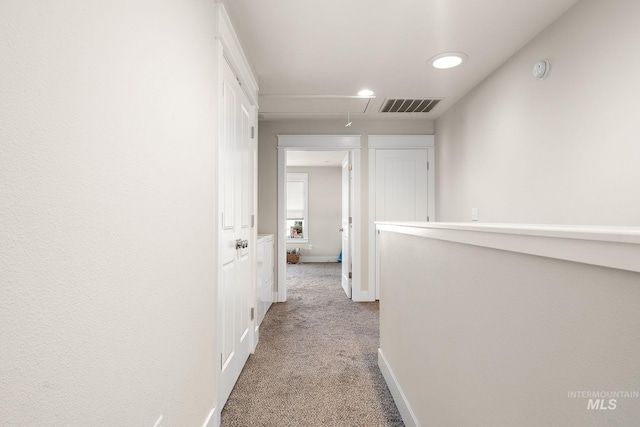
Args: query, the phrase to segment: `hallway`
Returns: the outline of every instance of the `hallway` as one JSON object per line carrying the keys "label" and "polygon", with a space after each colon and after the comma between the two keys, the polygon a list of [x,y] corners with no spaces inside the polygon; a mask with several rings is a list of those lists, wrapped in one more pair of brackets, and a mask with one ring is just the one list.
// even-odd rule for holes
{"label": "hallway", "polygon": [[378,303],[355,303],[346,298],[340,286],[340,263],[318,263],[287,265],[288,302],[274,305],[267,314],[261,327],[260,338],[255,354],[250,357],[222,413],[222,426],[404,426],[377,364],[377,350],[379,346],[379,326]]}

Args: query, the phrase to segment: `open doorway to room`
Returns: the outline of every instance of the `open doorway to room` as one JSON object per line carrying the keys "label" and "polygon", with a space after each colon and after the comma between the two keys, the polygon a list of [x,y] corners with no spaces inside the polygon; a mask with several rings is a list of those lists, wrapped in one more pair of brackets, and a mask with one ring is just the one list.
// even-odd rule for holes
{"label": "open doorway to room", "polygon": [[287,244],[287,250],[300,249],[300,262],[338,262],[341,249],[341,238],[340,234],[342,207],[342,161],[348,155],[347,151],[291,151],[286,152],[286,221],[285,236]]}
{"label": "open doorway to room", "polygon": [[[359,188],[360,136],[279,136],[278,229],[278,272],[277,289],[278,301],[286,301],[288,266],[296,265],[299,271],[301,265],[312,263],[333,263],[333,268],[340,268],[342,279],[338,279],[347,297],[356,299],[360,294],[358,276],[354,271],[360,271],[360,260],[358,250],[360,235],[360,223],[352,219],[360,217]],[[281,144],[283,138],[287,141]]]}
{"label": "open doorway to room", "polygon": [[[350,207],[351,180],[349,167],[350,155],[348,151],[301,151],[291,150],[286,152],[286,219],[285,234],[287,253],[287,275],[289,279],[293,271],[308,274],[320,271],[338,271],[337,284],[341,283],[346,295],[350,297],[351,285],[350,281],[351,263],[349,247],[351,246],[348,218]],[[304,266],[317,263],[330,264],[322,266],[313,265],[317,268],[304,268]]]}

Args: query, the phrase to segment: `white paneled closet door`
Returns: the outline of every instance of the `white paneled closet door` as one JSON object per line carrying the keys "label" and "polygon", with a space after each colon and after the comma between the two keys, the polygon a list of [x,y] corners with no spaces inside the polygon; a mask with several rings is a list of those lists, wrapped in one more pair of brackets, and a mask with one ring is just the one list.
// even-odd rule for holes
{"label": "white paneled closet door", "polygon": [[379,150],[376,154],[376,208],[375,217],[376,221],[428,221],[428,150]]}
{"label": "white paneled closet door", "polygon": [[370,236],[369,273],[375,284],[373,298],[379,299],[379,275],[376,244],[377,238],[375,221],[433,221],[435,217],[434,153],[434,140],[432,135],[395,135],[375,136],[369,135],[369,162]]}
{"label": "white paneled closet door", "polygon": [[218,266],[221,270],[220,281],[218,288],[218,320],[220,363],[221,368],[219,395],[220,408],[224,405],[251,351],[252,345],[252,331],[253,320],[251,314],[254,296],[253,275],[254,259],[252,221],[254,194],[254,163],[256,146],[251,134],[252,122],[252,108],[235,75],[225,60],[221,95],[223,99],[222,124],[222,134],[219,153],[219,201],[222,218]]}

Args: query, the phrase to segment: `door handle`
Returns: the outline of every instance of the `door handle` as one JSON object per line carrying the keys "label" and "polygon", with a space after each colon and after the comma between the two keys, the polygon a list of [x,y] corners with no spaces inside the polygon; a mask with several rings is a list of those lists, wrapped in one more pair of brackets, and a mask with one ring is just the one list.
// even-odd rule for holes
{"label": "door handle", "polygon": [[344,230],[342,227],[338,229],[339,232],[343,232]]}
{"label": "door handle", "polygon": [[238,239],[236,239],[236,250],[241,249],[248,248],[249,242],[248,240]]}

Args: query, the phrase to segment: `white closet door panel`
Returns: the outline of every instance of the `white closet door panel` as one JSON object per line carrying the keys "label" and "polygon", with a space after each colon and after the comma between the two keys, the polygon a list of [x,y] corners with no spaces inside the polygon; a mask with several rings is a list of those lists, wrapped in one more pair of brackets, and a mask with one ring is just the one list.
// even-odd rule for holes
{"label": "white closet door panel", "polygon": [[250,309],[253,305],[253,243],[251,221],[253,205],[253,161],[254,155],[250,132],[251,124],[251,107],[236,78],[229,66],[225,62],[223,85],[222,139],[219,148],[219,201],[222,212],[222,230],[220,236],[219,265],[222,270],[219,286],[218,301],[219,311],[218,315],[220,340],[221,373],[220,377],[219,402],[224,405],[250,353],[252,342]]}
{"label": "white closet door panel", "polygon": [[237,172],[236,167],[236,135],[237,127],[236,122],[237,118],[237,96],[231,83],[225,80],[223,84],[223,90],[224,106],[222,126],[223,127],[222,136],[220,143],[220,158],[225,160],[219,162],[220,166],[220,173],[221,209],[223,213],[223,229],[227,230],[234,228],[236,219],[235,210],[236,176]]}
{"label": "white closet door panel", "polygon": [[426,221],[428,213],[428,159],[427,150],[376,150],[376,207],[375,220],[380,221]]}
{"label": "white closet door panel", "polygon": [[251,137],[250,133],[251,123],[251,116],[248,110],[249,106],[243,103],[240,107],[239,113],[240,113],[239,121],[240,127],[240,146],[239,153],[241,156],[241,165],[239,181],[241,188],[240,200],[241,218],[241,224],[243,228],[249,228],[251,219],[251,207],[252,201],[251,192],[253,180],[253,176],[251,168],[252,153],[251,152]]}
{"label": "white closet door panel", "polygon": [[[222,281],[219,287],[219,296],[221,303],[221,316],[224,318],[233,318],[235,310],[234,305],[233,290],[235,270],[234,268],[234,261],[223,266]],[[233,322],[226,322],[221,331],[222,335],[220,352],[222,357],[222,367],[223,371],[227,369],[234,352],[234,339]]]}

